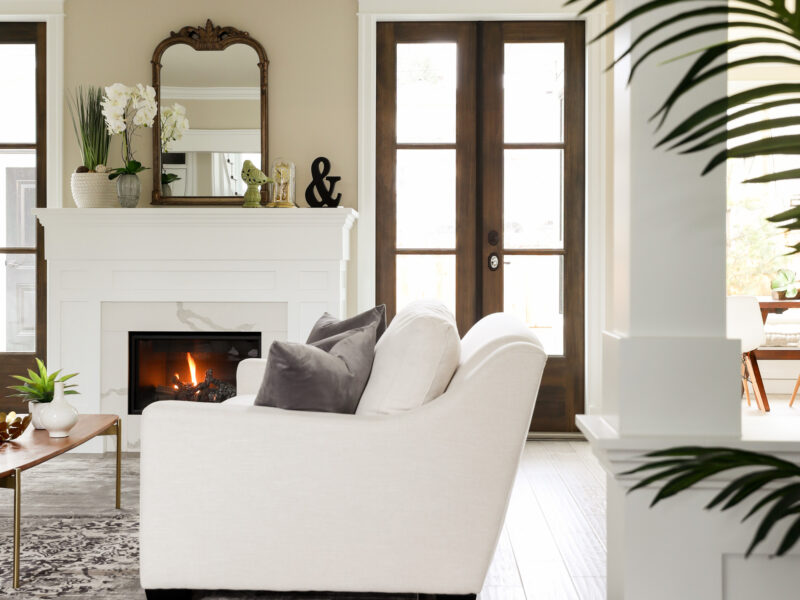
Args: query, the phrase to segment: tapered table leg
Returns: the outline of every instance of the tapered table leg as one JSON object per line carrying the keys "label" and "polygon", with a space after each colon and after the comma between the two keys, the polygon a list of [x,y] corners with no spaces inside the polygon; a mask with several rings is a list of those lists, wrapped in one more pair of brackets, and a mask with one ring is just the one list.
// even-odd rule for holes
{"label": "tapered table leg", "polygon": [[15,469],[14,474],[14,521],[13,525],[14,529],[13,538],[13,588],[19,588],[19,573],[20,551],[20,532],[21,510],[21,469]]}
{"label": "tapered table leg", "polygon": [[750,372],[757,404],[759,408],[762,412],[769,412],[770,408],[761,375],[757,359],[754,352],[750,352],[746,354],[746,362]]}
{"label": "tapered table leg", "polygon": [[116,427],[117,428],[116,439],[116,509],[121,509],[121,458],[122,438],[121,419],[118,419]]}

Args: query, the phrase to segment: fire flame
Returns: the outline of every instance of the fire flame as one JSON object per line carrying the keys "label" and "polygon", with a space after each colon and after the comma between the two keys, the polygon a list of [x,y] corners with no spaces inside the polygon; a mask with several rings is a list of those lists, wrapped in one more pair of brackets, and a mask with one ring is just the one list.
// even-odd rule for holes
{"label": "fire flame", "polygon": [[196,368],[196,364],[193,358],[188,351],[186,354],[190,375],[193,387],[197,385]]}

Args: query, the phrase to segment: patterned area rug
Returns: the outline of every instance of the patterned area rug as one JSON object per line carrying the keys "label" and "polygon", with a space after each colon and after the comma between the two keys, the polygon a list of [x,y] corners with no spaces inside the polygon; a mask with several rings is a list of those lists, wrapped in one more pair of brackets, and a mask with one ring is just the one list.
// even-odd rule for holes
{"label": "patterned area rug", "polygon": [[[145,595],[139,584],[138,514],[118,514],[91,517],[81,516],[48,517],[23,515],[20,574],[20,589],[14,590],[11,585],[13,528],[11,518],[0,518],[0,599],[5,600],[90,600],[145,600]],[[193,600],[254,600],[259,599],[282,600],[387,600],[387,595],[305,593],[239,592],[195,590],[192,595]],[[413,595],[397,595],[398,600],[412,600]]]}
{"label": "patterned area rug", "polygon": [[23,513],[20,571],[20,589],[14,590],[11,585],[12,559],[12,520],[7,518],[0,519],[0,597],[19,600],[42,599],[105,598],[111,600],[145,598],[139,585],[138,516],[127,514],[98,517],[26,517]]}

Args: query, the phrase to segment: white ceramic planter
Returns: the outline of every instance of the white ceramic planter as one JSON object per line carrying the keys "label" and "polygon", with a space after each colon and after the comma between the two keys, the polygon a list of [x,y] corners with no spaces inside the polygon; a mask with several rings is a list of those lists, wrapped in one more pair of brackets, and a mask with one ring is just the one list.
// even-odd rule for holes
{"label": "white ceramic planter", "polygon": [[41,421],[41,417],[43,409],[47,406],[47,403],[30,402],[28,403],[29,413],[32,417],[31,423],[35,429],[45,429]]}
{"label": "white ceramic planter", "polygon": [[73,198],[78,208],[110,208],[119,207],[115,182],[108,179],[108,173],[73,173],[71,177],[71,190]]}
{"label": "white ceramic planter", "polygon": [[71,428],[77,423],[78,417],[78,411],[66,401],[64,393],[64,382],[56,382],[55,385],[53,402],[46,404],[41,416],[41,421],[45,428],[48,432],[50,437],[55,438],[67,437]]}

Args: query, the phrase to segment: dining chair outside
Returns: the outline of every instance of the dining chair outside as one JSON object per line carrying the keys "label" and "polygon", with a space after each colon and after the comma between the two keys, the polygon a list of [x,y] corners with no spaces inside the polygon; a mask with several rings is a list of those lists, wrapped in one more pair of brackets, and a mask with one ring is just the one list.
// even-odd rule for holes
{"label": "dining chair outside", "polygon": [[727,334],[728,338],[741,340],[742,365],[741,376],[749,407],[750,397],[748,386],[748,382],[752,384],[755,398],[759,409],[763,412],[769,412],[769,406],[759,369],[758,362],[754,353],[757,348],[765,344],[766,340],[760,306],[757,298],[753,296],[728,296],[727,301]]}

